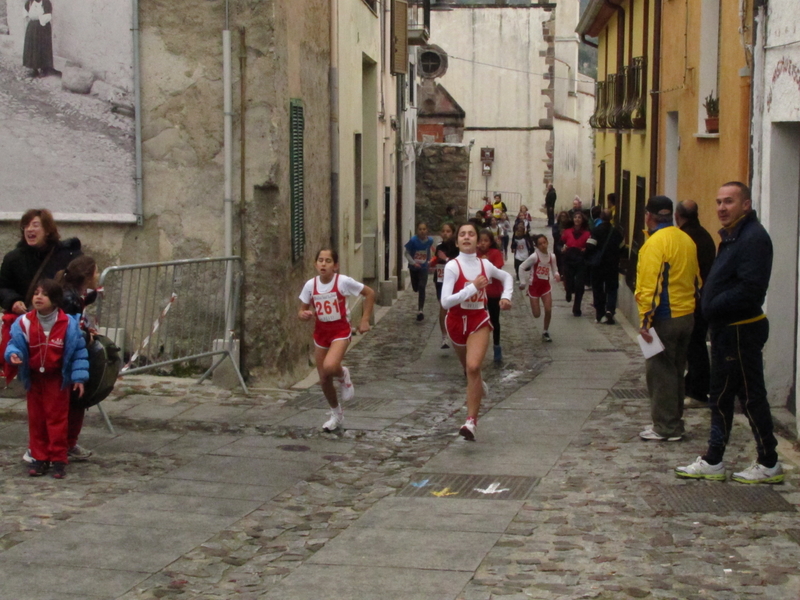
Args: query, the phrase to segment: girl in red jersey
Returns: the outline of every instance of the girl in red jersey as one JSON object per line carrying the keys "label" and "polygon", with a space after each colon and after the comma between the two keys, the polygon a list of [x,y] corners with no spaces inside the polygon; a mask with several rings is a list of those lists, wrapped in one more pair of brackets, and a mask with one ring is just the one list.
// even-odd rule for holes
{"label": "girl in red jersey", "polygon": [[352,331],[345,297],[362,295],[365,299],[362,317],[358,327],[360,334],[370,330],[370,319],[374,305],[374,291],[351,278],[338,273],[338,253],[330,248],[318,251],[315,264],[318,275],[306,283],[299,297],[302,304],[298,314],[300,319],[305,321],[316,319],[313,337],[315,346],[315,360],[323,392],[331,408],[331,416],[323,426],[325,431],[333,431],[343,425],[343,410],[337,398],[337,387],[344,402],[353,398],[354,392],[348,368],[342,366],[342,360],[350,341]]}
{"label": "girl in red jersey", "polygon": [[[500,344],[500,302],[503,290],[503,282],[496,279],[486,288],[487,302],[487,307],[493,329],[494,359],[495,364],[502,362],[502,348]],[[503,255],[498,246],[496,238],[491,229],[487,228],[480,231],[478,245],[478,257],[486,259],[496,267],[502,270],[504,263]]]}
{"label": "girl in red jersey", "polygon": [[548,251],[548,238],[544,235],[539,235],[535,241],[535,252],[520,265],[520,289],[524,289],[527,284],[531,308],[534,318],[540,318],[540,298],[544,309],[544,326],[542,337],[545,342],[552,342],[549,332],[549,327],[552,311],[552,290],[550,280],[554,277],[557,282],[561,281],[555,255]]}
{"label": "girl in red jersey", "polygon": [[499,308],[506,310],[511,308],[511,298],[514,279],[511,275],[493,265],[488,261],[477,257],[478,230],[474,223],[461,224],[457,231],[456,242],[460,253],[458,257],[448,262],[445,268],[445,276],[441,298],[442,306],[448,310],[446,321],[447,330],[457,355],[467,375],[467,420],[458,433],[471,442],[475,437],[477,418],[482,398],[489,391],[482,379],[481,367],[489,342],[489,332],[492,327],[486,307],[486,287],[496,278],[503,282],[503,290]]}

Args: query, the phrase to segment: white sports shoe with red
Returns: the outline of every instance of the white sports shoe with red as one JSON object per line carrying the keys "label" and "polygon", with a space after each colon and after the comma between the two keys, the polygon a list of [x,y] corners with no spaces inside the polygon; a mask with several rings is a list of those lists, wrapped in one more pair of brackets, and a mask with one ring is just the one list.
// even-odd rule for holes
{"label": "white sports shoe with red", "polygon": [[475,441],[475,435],[477,427],[477,423],[475,417],[468,417],[466,422],[460,429],[459,434],[463,437],[468,441]]}

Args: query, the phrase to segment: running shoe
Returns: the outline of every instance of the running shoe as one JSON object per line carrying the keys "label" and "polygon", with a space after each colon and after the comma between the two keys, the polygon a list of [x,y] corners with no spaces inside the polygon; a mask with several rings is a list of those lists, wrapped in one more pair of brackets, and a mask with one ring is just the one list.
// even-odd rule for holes
{"label": "running shoe", "polygon": [[68,450],[68,457],[71,462],[78,462],[85,461],[92,456],[93,452],[80,446],[77,444]]}
{"label": "running shoe", "polygon": [[659,441],[663,441],[674,442],[681,441],[683,435],[673,436],[669,437],[660,435],[651,428],[653,427],[649,427],[639,433],[639,437],[644,440]]}
{"label": "running shoe", "polygon": [[424,314],[421,312],[420,311],[417,315],[416,319],[417,321],[421,321],[424,320]]}
{"label": "running shoe", "polygon": [[343,413],[340,406],[338,409],[330,409],[330,417],[323,426],[324,432],[330,432],[334,431],[343,425],[344,418],[343,417]]}
{"label": "running shoe", "polygon": [[470,441],[475,441],[475,435],[477,426],[476,419],[472,417],[468,417],[464,425],[460,428],[459,433],[465,440]]}
{"label": "running shoe", "polygon": [[609,325],[613,325],[616,323],[613,314],[610,312],[606,312],[605,315],[606,321],[605,319],[605,324]]}
{"label": "running shoe", "polygon": [[36,460],[32,457],[30,449],[27,449],[25,453],[21,459],[27,463],[31,464]]}
{"label": "running shoe", "polygon": [[699,456],[694,463],[686,466],[679,466],[674,471],[677,477],[697,479],[706,479],[714,481],[725,481],[726,475],[723,461],[716,465],[712,465]]}
{"label": "running shoe", "polygon": [[66,462],[53,462],[53,466],[52,477],[56,479],[62,479],[66,477]]}
{"label": "running shoe", "polygon": [[352,400],[354,396],[354,388],[350,376],[349,369],[346,367],[342,367],[343,374],[341,378],[336,380],[339,388],[341,400],[346,401]]}
{"label": "running shoe", "polygon": [[732,474],[732,480],[740,483],[751,484],[765,483],[766,484],[776,484],[784,482],[784,475],[780,461],[776,463],[774,467],[768,468],[755,461],[752,466],[743,471]]}
{"label": "running shoe", "polygon": [[48,465],[47,461],[34,460],[31,464],[28,472],[29,476],[35,477],[36,476],[43,476],[48,469]]}
{"label": "running shoe", "polygon": [[495,345],[494,348],[494,362],[497,363],[501,363],[502,361],[502,347],[499,345]]}
{"label": "running shoe", "polygon": [[542,338],[544,342],[552,342],[552,339],[549,333],[550,332],[545,332],[542,334]]}
{"label": "running shoe", "polygon": [[447,349],[449,348],[448,339],[446,335],[445,335],[443,336],[442,337],[442,343],[440,347],[440,349]]}

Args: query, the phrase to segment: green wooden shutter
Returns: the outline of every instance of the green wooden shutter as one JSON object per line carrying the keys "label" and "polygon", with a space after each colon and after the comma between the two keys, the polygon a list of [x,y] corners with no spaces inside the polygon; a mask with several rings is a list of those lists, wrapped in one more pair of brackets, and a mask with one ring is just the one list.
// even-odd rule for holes
{"label": "green wooden shutter", "polygon": [[290,174],[291,196],[291,229],[292,255],[293,261],[299,260],[304,255],[305,241],[304,216],[304,157],[303,153],[304,137],[304,111],[302,101],[298,99],[291,99],[290,104]]}

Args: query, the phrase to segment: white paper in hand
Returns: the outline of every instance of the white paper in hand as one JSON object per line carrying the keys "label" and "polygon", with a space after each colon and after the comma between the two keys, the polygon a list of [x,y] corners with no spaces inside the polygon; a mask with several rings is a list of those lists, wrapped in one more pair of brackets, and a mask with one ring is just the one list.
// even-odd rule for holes
{"label": "white paper in hand", "polygon": [[648,359],[665,350],[665,348],[654,328],[650,328],[648,332],[652,337],[652,342],[648,343],[640,333],[637,338],[645,359]]}

